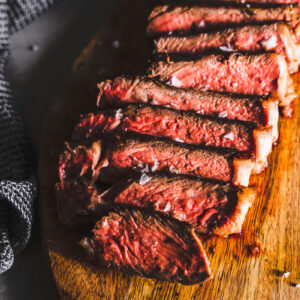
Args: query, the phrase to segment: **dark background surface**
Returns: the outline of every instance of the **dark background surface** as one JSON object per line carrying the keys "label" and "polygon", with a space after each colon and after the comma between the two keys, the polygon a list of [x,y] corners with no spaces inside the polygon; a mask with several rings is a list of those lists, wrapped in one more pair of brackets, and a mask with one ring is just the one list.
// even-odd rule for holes
{"label": "dark background surface", "polygon": [[[15,95],[16,103],[21,114],[33,145],[36,161],[38,161],[39,149],[44,126],[47,119],[47,114],[51,106],[54,95],[61,83],[70,71],[73,62],[98,28],[105,17],[119,0],[102,1],[98,0],[64,0],[58,5],[24,29],[12,36],[11,41],[11,56],[7,70],[9,79],[13,86]],[[14,300],[57,299],[56,289],[50,271],[44,249],[41,244],[38,208],[38,198],[35,204],[35,217],[31,239],[26,249],[17,256],[13,268],[0,276],[0,300]]]}

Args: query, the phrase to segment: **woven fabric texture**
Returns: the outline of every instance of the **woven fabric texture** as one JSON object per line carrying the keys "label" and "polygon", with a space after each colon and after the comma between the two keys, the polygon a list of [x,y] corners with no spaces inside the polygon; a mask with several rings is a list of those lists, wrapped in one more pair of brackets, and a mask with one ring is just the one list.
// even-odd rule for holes
{"label": "woven fabric texture", "polygon": [[34,166],[32,153],[30,143],[24,129],[22,121],[15,109],[12,90],[8,82],[5,77],[5,70],[7,61],[9,57],[9,37],[11,33],[22,28],[50,7],[57,0],[0,0],[0,274],[6,271],[12,266],[15,254],[24,249],[28,242],[30,235],[33,218],[33,203],[36,196],[37,189],[37,185],[34,173]]}

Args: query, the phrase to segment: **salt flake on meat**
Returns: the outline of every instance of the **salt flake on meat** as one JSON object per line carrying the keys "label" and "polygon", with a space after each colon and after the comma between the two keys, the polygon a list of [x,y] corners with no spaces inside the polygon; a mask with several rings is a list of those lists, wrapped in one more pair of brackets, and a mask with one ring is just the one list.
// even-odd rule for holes
{"label": "salt flake on meat", "polygon": [[179,138],[175,138],[176,143],[177,142],[184,143],[184,141],[183,140]]}
{"label": "salt flake on meat", "polygon": [[275,48],[277,45],[277,40],[276,36],[272,36],[271,38],[265,41],[262,41],[261,43],[266,50],[270,50]]}
{"label": "salt flake on meat", "polygon": [[205,111],[204,113],[204,109],[200,109],[202,110],[198,110],[197,113],[203,115],[204,115]]}
{"label": "salt flake on meat", "polygon": [[164,212],[169,212],[171,207],[171,206],[170,202],[168,202],[164,209]]}
{"label": "salt flake on meat", "polygon": [[139,183],[140,185],[144,185],[145,184],[151,180],[151,177],[146,174],[142,174],[140,178]]}
{"label": "salt flake on meat", "polygon": [[232,141],[234,140],[234,134],[231,132],[229,133],[225,135],[224,134],[224,138],[228,139]]}
{"label": "salt flake on meat", "polygon": [[153,167],[152,165],[151,172],[152,172],[156,171],[159,165],[158,161],[155,161]]}
{"label": "salt flake on meat", "polygon": [[180,87],[182,86],[182,82],[175,76],[172,76],[170,82],[171,85],[175,87]]}
{"label": "salt flake on meat", "polygon": [[231,52],[234,50],[229,46],[221,46],[218,48],[222,51],[227,52]]}
{"label": "salt flake on meat", "polygon": [[140,171],[143,173],[148,173],[150,169],[149,170],[149,165],[147,164],[145,164],[145,167]]}
{"label": "salt flake on meat", "polygon": [[205,27],[205,21],[203,20],[198,23],[198,27],[201,28]]}
{"label": "salt flake on meat", "polygon": [[221,112],[218,114],[218,117],[222,118],[226,118],[228,115],[229,114],[225,111]]}

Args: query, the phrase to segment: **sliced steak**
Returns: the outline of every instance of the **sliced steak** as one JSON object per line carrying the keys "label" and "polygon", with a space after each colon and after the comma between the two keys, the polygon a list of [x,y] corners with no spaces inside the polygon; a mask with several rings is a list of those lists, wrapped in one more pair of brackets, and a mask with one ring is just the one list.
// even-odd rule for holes
{"label": "sliced steak", "polygon": [[87,250],[90,257],[97,261],[102,265],[110,266],[146,277],[175,282],[179,282],[183,284],[193,284],[206,281],[212,277],[211,271],[204,250],[200,241],[194,232],[186,228],[183,224],[170,219],[164,218],[158,215],[139,211],[127,210],[110,212],[107,216],[102,217],[96,224],[92,232],[92,237],[83,239],[80,244]]}
{"label": "sliced steak", "polygon": [[193,54],[205,51],[214,51],[219,50],[227,52],[240,51],[246,52],[267,51],[273,51],[285,55],[289,68],[290,73],[294,73],[298,71],[300,56],[300,46],[298,42],[296,42],[293,31],[288,25],[281,23],[260,26],[256,25],[225,29],[220,31],[216,31],[189,36],[182,37],[178,36],[162,37],[155,41],[156,53],[162,53]]}
{"label": "sliced steak", "polygon": [[[127,137],[114,139],[111,136],[103,145],[101,159],[98,155],[98,151],[93,152],[93,148],[101,147],[101,142],[94,142],[90,148],[81,146],[68,147],[61,155],[60,160],[59,171],[61,180],[68,180],[74,178],[81,178],[81,180],[87,181],[100,179],[105,182],[110,183],[114,183],[125,176],[134,172],[163,171],[175,174],[181,174],[212,179],[227,182],[232,182],[236,185],[248,186],[250,175],[259,167],[264,168],[266,165],[256,163],[249,157],[240,157],[235,154],[223,153],[208,149],[202,149],[183,144],[160,140],[148,137]],[[77,164],[78,160],[83,167],[79,168]],[[88,158],[93,153],[94,157]],[[84,150],[87,154],[83,155]]]}
{"label": "sliced steak", "polygon": [[134,206],[157,211],[172,217],[180,221],[186,222],[193,227],[199,232],[207,234],[215,234],[216,232],[221,236],[226,237],[231,234],[241,232],[243,222],[248,210],[255,198],[255,191],[251,188],[238,189],[229,185],[212,183],[206,181],[179,176],[156,175],[148,173],[124,179],[118,182],[102,194],[95,185],[86,185],[77,180],[69,181],[57,184],[57,201],[61,220],[65,223],[72,223],[77,217],[91,214],[91,212],[99,215],[108,207],[114,207],[115,204],[129,206]]}
{"label": "sliced steak", "polygon": [[233,7],[225,7],[181,6],[176,7],[166,5],[155,7],[148,18],[149,22],[147,29],[147,33],[153,35],[161,35],[170,34],[174,32],[190,32],[196,30],[201,30],[217,26],[220,27],[234,25],[259,24],[282,21],[290,23],[294,27],[298,18],[298,7],[294,6],[283,6],[263,8]]}
{"label": "sliced steak", "polygon": [[222,119],[212,119],[192,113],[185,113],[166,108],[147,106],[130,106],[122,110],[123,109],[105,111],[95,114],[91,113],[87,115],[82,116],[80,121],[76,126],[72,135],[73,140],[95,139],[104,138],[113,131],[105,127],[107,123],[106,116],[110,121],[113,114],[117,120],[111,122],[120,124],[118,130],[124,133],[128,131],[158,137],[169,138],[171,140],[199,146],[209,146],[233,149],[250,154],[254,154],[257,160],[266,163],[268,156],[272,149],[272,128],[258,128],[254,125],[246,123],[238,123],[233,121]]}
{"label": "sliced steak", "polygon": [[239,96],[231,94],[214,92],[206,92],[195,89],[184,89],[173,87],[150,78],[144,77],[139,77],[131,78],[123,76],[114,79],[104,81],[99,84],[99,93],[97,105],[102,108],[113,107],[119,107],[125,104],[138,103],[142,103],[167,107],[170,107],[177,110],[192,111],[209,116],[250,122],[268,127],[272,125],[273,133],[273,143],[278,139],[278,120],[279,116],[278,109],[278,101],[272,98],[250,97],[239,95]]}
{"label": "sliced steak", "polygon": [[[120,204],[141,207],[157,211],[170,216],[180,221],[186,222],[193,227],[199,232],[207,234],[217,234],[224,237],[234,233],[240,233],[244,219],[256,196],[255,190],[251,188],[238,189],[229,185],[211,183],[201,180],[178,176],[158,176],[151,174],[142,174],[139,179],[126,179],[116,184],[101,195],[101,202],[111,202],[115,204]],[[97,211],[97,206],[94,201],[90,206]]]}
{"label": "sliced steak", "polygon": [[253,95],[272,95],[279,98],[279,105],[287,107],[296,97],[292,79],[289,74],[287,65],[284,56],[271,53],[267,53],[256,55],[242,55],[235,53],[228,55],[211,55],[203,56],[194,61],[171,61],[173,62],[160,61],[152,64],[150,68],[150,77],[157,77],[171,85],[184,88],[198,88],[204,90],[208,90]]}

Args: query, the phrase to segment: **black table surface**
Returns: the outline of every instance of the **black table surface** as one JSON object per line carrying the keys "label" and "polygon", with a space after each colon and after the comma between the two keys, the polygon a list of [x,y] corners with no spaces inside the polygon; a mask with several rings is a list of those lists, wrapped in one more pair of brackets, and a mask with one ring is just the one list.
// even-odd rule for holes
{"label": "black table surface", "polygon": [[[61,83],[70,71],[72,64],[76,58],[100,25],[103,19],[116,4],[117,0],[104,1],[94,0],[83,1],[77,0],[64,0],[24,29],[13,35],[11,39],[11,55],[7,71],[9,79],[13,86],[17,104],[32,142],[37,163],[38,161],[40,143],[48,112],[55,94]],[[38,207],[38,198],[35,204],[35,217],[31,239],[26,249],[16,257],[13,267],[8,271],[0,276],[0,300],[7,300],[16,299],[29,300],[41,299],[45,300],[58,298],[47,260],[44,256],[41,243]]]}

